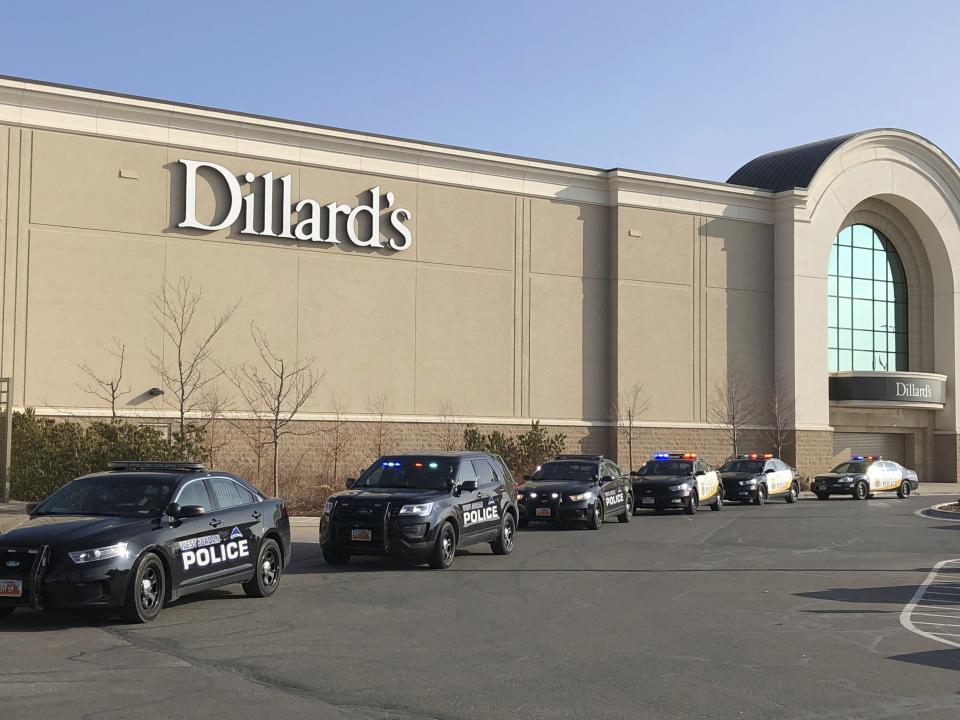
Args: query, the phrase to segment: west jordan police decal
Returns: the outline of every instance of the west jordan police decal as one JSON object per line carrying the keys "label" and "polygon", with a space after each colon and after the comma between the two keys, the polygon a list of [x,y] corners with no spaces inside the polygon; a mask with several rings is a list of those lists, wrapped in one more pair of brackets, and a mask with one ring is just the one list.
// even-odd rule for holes
{"label": "west jordan police decal", "polygon": [[497,507],[495,498],[491,498],[487,501],[482,500],[467,504],[462,506],[463,514],[463,524],[465,528],[475,524],[499,519],[499,508]]}
{"label": "west jordan police decal", "polygon": [[616,505],[624,503],[624,494],[622,490],[617,490],[604,493],[604,501],[609,505]]}
{"label": "west jordan police decal", "polygon": [[205,536],[182,541],[179,544],[182,554],[183,567],[185,571],[193,567],[206,567],[249,556],[248,540],[243,539],[242,532],[235,526],[230,533],[230,540],[224,543],[219,534]]}

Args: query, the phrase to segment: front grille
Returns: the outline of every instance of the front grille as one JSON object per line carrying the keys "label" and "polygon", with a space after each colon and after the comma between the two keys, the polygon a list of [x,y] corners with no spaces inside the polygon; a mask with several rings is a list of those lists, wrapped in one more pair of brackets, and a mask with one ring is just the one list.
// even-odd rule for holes
{"label": "front grille", "polygon": [[24,604],[29,604],[35,607],[39,607],[40,597],[40,581],[43,571],[48,564],[50,556],[49,547],[45,546],[40,548],[0,548],[0,580],[19,581],[22,585],[22,593],[20,597],[3,597],[2,601]]}
{"label": "front grille", "polygon": [[[361,548],[388,547],[385,530],[388,519],[396,518],[401,505],[388,503],[384,501],[374,502],[340,501],[335,504],[331,517],[335,545]],[[353,529],[366,530],[370,531],[370,540],[354,541],[353,536]]]}

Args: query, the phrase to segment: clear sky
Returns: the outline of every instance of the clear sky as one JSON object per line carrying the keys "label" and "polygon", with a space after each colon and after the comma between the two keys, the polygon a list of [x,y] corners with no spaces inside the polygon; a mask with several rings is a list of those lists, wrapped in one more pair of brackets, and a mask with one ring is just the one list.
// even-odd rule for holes
{"label": "clear sky", "polygon": [[70,2],[3,3],[0,73],[250,112],[417,139],[603,167],[620,167],[724,181],[742,163],[763,152],[871,127],[902,127],[926,136],[960,161],[960,0],[798,2],[717,0],[713,2],[500,1],[392,2],[250,2],[246,1]]}

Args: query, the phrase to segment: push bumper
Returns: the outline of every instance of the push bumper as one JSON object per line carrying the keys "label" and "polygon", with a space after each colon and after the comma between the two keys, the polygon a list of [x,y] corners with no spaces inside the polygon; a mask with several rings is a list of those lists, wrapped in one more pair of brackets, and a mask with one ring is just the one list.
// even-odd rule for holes
{"label": "push bumper", "polygon": [[325,515],[321,521],[319,532],[319,541],[322,549],[335,550],[358,555],[385,556],[400,558],[421,557],[428,555],[434,547],[441,523],[432,518],[410,518],[401,523],[395,518],[382,523],[359,523],[347,521],[342,522]]}
{"label": "push bumper", "polygon": [[723,491],[725,500],[734,501],[741,501],[752,500],[757,497],[757,485],[747,486],[732,485],[728,486],[724,486]]}
{"label": "push bumper", "polygon": [[[20,596],[0,595],[0,605],[12,605],[18,607],[47,608],[78,608],[117,607],[123,605],[133,560],[121,561],[110,559],[79,566],[61,558],[46,547],[33,549],[0,549],[0,587],[19,588]],[[15,568],[7,565],[11,560],[19,563]],[[24,562],[29,559],[29,566]]]}
{"label": "push bumper", "polygon": [[593,503],[585,500],[577,502],[572,502],[561,498],[553,499],[548,498],[543,500],[528,500],[518,505],[520,519],[527,522],[534,521],[552,522],[556,523],[586,521],[592,516]]}
{"label": "push bumper", "polygon": [[828,493],[831,495],[853,495],[856,483],[842,484],[837,483],[821,482],[815,481],[811,483],[811,491],[815,493]]}

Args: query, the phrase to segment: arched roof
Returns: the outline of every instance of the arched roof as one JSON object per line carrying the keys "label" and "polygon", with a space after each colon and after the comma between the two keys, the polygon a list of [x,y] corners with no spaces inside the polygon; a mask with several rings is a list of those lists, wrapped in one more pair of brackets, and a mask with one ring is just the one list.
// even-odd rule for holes
{"label": "arched roof", "polygon": [[835,150],[859,133],[853,133],[765,154],[750,161],[737,170],[727,181],[728,183],[777,192],[798,188],[807,188],[817,171]]}

